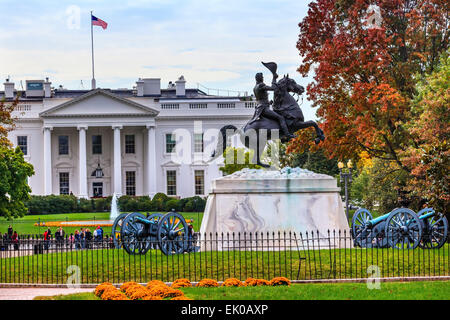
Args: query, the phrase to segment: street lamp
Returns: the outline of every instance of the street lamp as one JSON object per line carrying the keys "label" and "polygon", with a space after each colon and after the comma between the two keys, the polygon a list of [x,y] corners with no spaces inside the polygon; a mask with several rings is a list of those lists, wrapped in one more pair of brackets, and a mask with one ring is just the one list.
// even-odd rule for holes
{"label": "street lamp", "polygon": [[344,169],[344,163],[339,161],[338,166],[340,174],[340,177],[341,183],[343,179],[344,181],[345,195],[346,213],[347,221],[349,217],[349,201],[348,190],[348,186],[349,182],[351,185],[352,181],[352,171],[353,165],[351,160],[348,160],[347,165],[347,170]]}

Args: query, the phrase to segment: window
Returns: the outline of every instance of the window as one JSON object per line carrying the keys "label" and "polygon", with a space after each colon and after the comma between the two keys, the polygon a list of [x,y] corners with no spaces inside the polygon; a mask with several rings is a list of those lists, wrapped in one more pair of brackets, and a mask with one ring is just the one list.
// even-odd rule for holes
{"label": "window", "polygon": [[167,195],[171,196],[175,196],[177,194],[176,187],[176,171],[174,170],[170,170],[166,172],[167,178]]}
{"label": "window", "polygon": [[175,153],[175,149],[176,145],[175,135],[173,134],[166,134],[166,153]]}
{"label": "window", "polygon": [[126,171],[126,195],[135,196],[136,194],[136,175],[135,171]]}
{"label": "window", "polygon": [[59,155],[68,155],[69,153],[69,137],[67,136],[60,136],[58,137],[59,149]]}
{"label": "window", "polygon": [[102,154],[102,136],[100,135],[93,135],[92,138],[92,153],[95,154]]}
{"label": "window", "polygon": [[125,135],[125,153],[128,154],[135,154],[135,135]]}
{"label": "window", "polygon": [[17,144],[22,151],[24,155],[27,155],[28,146],[27,141],[27,136],[18,136],[17,139]]}
{"label": "window", "polygon": [[59,175],[60,195],[68,195],[69,193],[69,173],[67,172],[60,172]]}
{"label": "window", "polygon": [[195,195],[204,195],[205,191],[204,184],[204,170],[195,170]]}
{"label": "window", "polygon": [[199,153],[203,153],[204,149],[203,138],[203,134],[194,134],[194,152]]}

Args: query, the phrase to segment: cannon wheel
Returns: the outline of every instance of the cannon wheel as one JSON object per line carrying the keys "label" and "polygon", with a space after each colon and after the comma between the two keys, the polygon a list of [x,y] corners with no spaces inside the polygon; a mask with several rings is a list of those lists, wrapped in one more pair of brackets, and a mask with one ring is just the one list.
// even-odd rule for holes
{"label": "cannon wheel", "polygon": [[[446,217],[440,213],[435,214],[435,215],[425,219],[421,219],[423,231],[422,239],[419,246],[424,249],[438,249],[442,247],[445,243],[447,238],[448,232],[448,221]],[[419,217],[434,210],[430,208],[426,208],[418,212]]]}
{"label": "cannon wheel", "polygon": [[385,232],[389,246],[396,249],[415,249],[420,243],[422,236],[422,224],[417,214],[412,210],[405,208],[400,208],[392,211],[386,221],[386,227]]}
{"label": "cannon wheel", "polygon": [[372,214],[366,209],[360,208],[354,213],[352,220],[352,233],[354,241],[354,245],[360,247],[366,247],[370,246],[373,238],[373,234],[372,229],[367,226],[367,222],[373,218]]}
{"label": "cannon wheel", "polygon": [[120,233],[124,218],[129,214],[127,213],[122,213],[115,219],[113,224],[111,233],[112,235],[113,241],[115,248],[122,248],[121,238]]}
{"label": "cannon wheel", "polygon": [[127,215],[123,221],[121,232],[121,238],[123,247],[128,254],[132,255],[141,254],[145,254],[149,250],[150,246],[149,236],[146,232],[146,225],[136,219],[139,218],[147,219],[143,214],[134,212]]}
{"label": "cannon wheel", "polygon": [[169,255],[183,253],[187,249],[188,231],[188,226],[184,218],[181,214],[174,212],[169,212],[159,221],[157,233],[157,238],[159,245],[160,249],[165,255]]}

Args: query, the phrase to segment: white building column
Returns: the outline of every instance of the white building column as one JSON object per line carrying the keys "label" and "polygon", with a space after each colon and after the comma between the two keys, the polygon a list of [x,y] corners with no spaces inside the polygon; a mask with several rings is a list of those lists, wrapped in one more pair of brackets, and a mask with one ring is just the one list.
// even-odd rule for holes
{"label": "white building column", "polygon": [[87,171],[86,140],[86,136],[87,126],[78,126],[77,128],[79,132],[79,192],[78,197],[83,198],[88,198],[87,185]]}
{"label": "white building column", "polygon": [[48,127],[44,127],[44,158],[43,156],[44,164],[44,194],[46,195],[50,195],[53,193],[52,184],[52,165],[51,142],[51,132],[53,129],[53,127],[46,126]]}
{"label": "white building column", "polygon": [[112,127],[114,131],[114,180],[113,193],[117,195],[119,198],[122,194],[122,175],[121,154],[121,142],[120,135],[121,137],[121,132],[120,130],[124,127],[121,125],[113,125]]}
{"label": "white building column", "polygon": [[147,185],[147,190],[150,197],[153,197],[157,192],[157,185],[156,180],[157,176],[156,163],[156,144],[155,125],[147,125],[148,134],[147,141],[147,146],[146,167],[147,177],[145,178]]}

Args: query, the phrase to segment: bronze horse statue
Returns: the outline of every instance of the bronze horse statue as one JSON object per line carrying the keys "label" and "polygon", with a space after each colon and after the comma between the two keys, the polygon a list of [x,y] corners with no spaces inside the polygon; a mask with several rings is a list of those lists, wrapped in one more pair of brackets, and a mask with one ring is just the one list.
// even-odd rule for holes
{"label": "bronze horse statue", "polygon": [[[280,133],[282,132],[279,121],[261,115],[257,119],[253,119],[246,124],[241,130],[232,125],[227,125],[221,128],[216,149],[212,155],[212,161],[223,154],[226,148],[226,138],[232,135],[239,134],[241,142],[248,148],[254,150],[256,159],[255,163],[265,168],[271,167],[261,162],[261,156],[268,141],[278,137],[284,142],[290,140]],[[289,133],[293,134],[299,130],[311,127],[315,128],[316,134],[315,143],[318,144],[325,139],[324,133],[314,121],[305,121],[302,111],[296,100],[290,93],[294,93],[300,96],[304,93],[304,88],[286,75],[276,83],[276,63],[268,63],[275,67],[270,69],[274,75],[273,87],[274,97],[272,107],[273,111],[284,117]],[[263,63],[266,67],[268,65]]]}

